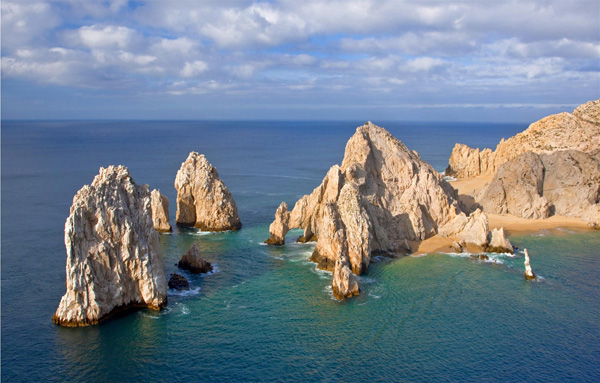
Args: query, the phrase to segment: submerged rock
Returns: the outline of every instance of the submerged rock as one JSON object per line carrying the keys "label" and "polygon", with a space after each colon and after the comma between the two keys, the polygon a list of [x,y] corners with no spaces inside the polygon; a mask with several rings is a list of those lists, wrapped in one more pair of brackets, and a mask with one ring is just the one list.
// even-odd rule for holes
{"label": "submerged rock", "polygon": [[481,260],[489,260],[489,256],[485,254],[472,254],[471,253],[470,258]]}
{"label": "submerged rock", "polygon": [[213,270],[212,265],[201,257],[200,250],[197,244],[198,243],[194,243],[188,251],[183,255],[178,263],[178,267],[184,270],[188,270],[192,273],[207,273]]}
{"label": "submerged rock", "polygon": [[153,227],[150,192],[148,185],[137,185],[131,177],[127,168],[123,166],[111,166],[102,168],[91,184],[80,189],[75,196],[65,226],[65,244],[67,253],[66,274],[66,291],[53,318],[54,323],[65,326],[82,326],[96,324],[109,317],[112,313],[134,307],[146,307],[158,310],[167,304],[167,286],[160,251],[158,234]]}
{"label": "submerged rock", "polygon": [[179,274],[175,273],[173,275],[172,273],[168,282],[168,287],[172,289],[181,290],[189,290],[190,288],[189,283],[185,277]]}
{"label": "submerged rock", "polygon": [[217,170],[206,160],[205,156],[192,151],[177,173],[174,185],[177,192],[177,202],[176,223],[181,226],[192,226],[208,231],[215,231],[238,230],[242,227],[236,204],[231,194],[223,182],[219,178]]}
{"label": "submerged rock", "polygon": [[172,228],[169,222],[169,202],[168,198],[159,191],[155,189],[151,193],[151,199],[152,217],[154,228],[159,232],[171,232]]}
{"label": "submerged rock", "polygon": [[524,131],[506,140],[502,139],[494,152],[490,149],[479,150],[470,148],[466,145],[456,144],[450,157],[446,175],[461,178],[483,175],[491,176],[505,163],[528,151],[536,153],[550,153],[554,151],[573,149],[589,153],[600,149],[600,100],[595,100],[582,105],[575,109],[573,113],[561,113],[546,117],[532,124]]}
{"label": "submerged rock", "polygon": [[544,154],[528,152],[502,165],[492,180],[477,196],[478,201],[487,213],[510,214],[526,218],[547,218],[554,214],[582,219],[593,225],[600,223],[600,150],[590,153],[572,150],[567,150]]}
{"label": "submerged rock", "polygon": [[[310,195],[306,195],[297,201],[292,211],[287,213],[287,205],[280,205],[270,229],[269,243],[283,244],[287,231],[293,228],[302,228],[304,232],[303,239],[314,238],[317,243],[311,259],[317,263],[319,268],[335,271],[339,259],[347,258],[348,267],[355,275],[367,272],[372,252],[389,254],[410,251],[407,240],[423,240],[438,233],[455,240],[486,247],[488,239],[488,219],[480,210],[467,216],[458,201],[456,192],[442,176],[383,128],[368,123],[359,127],[347,143],[342,166],[332,166],[320,185]],[[338,252],[339,245],[335,241],[344,241],[342,256]],[[340,265],[339,272],[344,268]]]}
{"label": "submerged rock", "polygon": [[525,278],[528,280],[533,280],[537,278],[535,276],[530,265],[530,260],[529,255],[527,249],[524,249],[525,259],[524,258],[525,274]]}

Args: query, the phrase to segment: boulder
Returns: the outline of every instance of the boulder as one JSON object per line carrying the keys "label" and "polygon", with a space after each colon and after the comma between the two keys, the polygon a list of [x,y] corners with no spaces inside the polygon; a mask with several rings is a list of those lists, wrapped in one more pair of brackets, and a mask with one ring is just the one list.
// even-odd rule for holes
{"label": "boulder", "polygon": [[177,192],[177,202],[176,223],[181,226],[192,226],[207,231],[216,231],[237,230],[241,228],[241,223],[236,204],[231,194],[219,176],[217,171],[207,160],[204,156],[192,151],[177,173],[174,185]]}
{"label": "boulder", "polygon": [[213,270],[212,265],[201,257],[200,250],[197,244],[198,243],[194,243],[188,251],[183,255],[178,263],[178,267],[184,270],[187,270],[194,274],[201,273],[207,273]]}
{"label": "boulder", "polygon": [[179,274],[175,273],[173,275],[172,273],[168,282],[168,286],[170,289],[181,290],[189,290],[190,288],[189,283],[185,277]]}
{"label": "boulder", "polygon": [[154,228],[159,232],[171,232],[172,228],[169,222],[169,202],[168,198],[159,191],[155,189],[151,193],[151,203],[152,217]]}
{"label": "boulder", "polygon": [[466,145],[456,144],[450,157],[446,175],[463,178],[481,175],[492,176],[505,163],[526,152],[531,151],[538,154],[570,149],[582,151],[588,153],[600,149],[600,100],[595,100],[579,106],[573,113],[561,113],[546,117],[532,124],[524,131],[506,140],[502,139],[493,152],[489,149],[480,150],[470,148]]}
{"label": "boulder", "polygon": [[158,235],[153,226],[149,185],[137,185],[125,166],[110,166],[101,169],[91,184],[80,189],[74,197],[69,216],[65,224],[65,243],[67,255],[66,270],[66,291],[53,318],[54,323],[65,326],[84,326],[98,323],[116,312],[135,307],[147,307],[158,311],[167,304],[167,286],[161,256]]}

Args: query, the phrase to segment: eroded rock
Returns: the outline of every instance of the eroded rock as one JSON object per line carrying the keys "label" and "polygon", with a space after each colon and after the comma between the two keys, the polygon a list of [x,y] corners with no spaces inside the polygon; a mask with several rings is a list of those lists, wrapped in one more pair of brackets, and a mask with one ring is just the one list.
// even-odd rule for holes
{"label": "eroded rock", "polygon": [[572,113],[561,113],[546,117],[532,124],[524,131],[506,140],[502,139],[493,152],[489,149],[473,149],[461,144],[456,144],[451,155],[446,173],[447,175],[461,178],[483,175],[491,176],[505,163],[528,151],[536,153],[549,153],[559,150],[577,150],[589,153],[600,149],[600,100],[594,100],[580,106]]}
{"label": "eroded rock", "polygon": [[206,160],[205,156],[192,151],[177,173],[174,186],[177,191],[177,201],[176,223],[181,226],[192,226],[207,231],[216,231],[237,230],[241,228],[241,223],[236,204],[231,194],[219,176],[217,170]]}
{"label": "eroded rock", "polygon": [[487,247],[486,246],[486,251],[492,253],[508,253],[513,254],[514,249],[512,245],[505,235],[503,228],[498,229],[494,228],[489,234],[489,243]]}
{"label": "eroded rock", "polygon": [[528,280],[533,280],[537,278],[535,276],[530,265],[530,260],[529,255],[527,249],[524,249],[524,253],[525,257],[524,259],[525,273],[525,278]]}
{"label": "eroded rock", "polygon": [[111,166],[102,168],[91,184],[80,189],[74,197],[69,216],[65,224],[65,244],[67,253],[66,274],[66,291],[53,318],[54,323],[65,326],[82,326],[96,324],[109,317],[112,313],[135,307],[146,307],[158,310],[167,304],[167,285],[160,253],[158,234],[153,226],[149,185],[137,185],[125,166]]}
{"label": "eroded rock", "polygon": [[278,208],[275,214],[275,220],[270,226],[269,230],[270,234],[270,238],[264,242],[270,245],[283,245],[285,242],[285,235],[289,230],[289,225],[290,215],[287,204],[283,201]]}
{"label": "eroded rock", "polygon": [[151,193],[151,205],[153,225],[155,229],[159,232],[171,232],[172,228],[169,222],[169,202],[168,198],[159,191],[155,189]]}
{"label": "eroded rock", "polygon": [[178,267],[196,274],[201,273],[207,273],[213,270],[213,268],[211,264],[203,259],[201,256],[200,250],[197,243],[193,243],[190,249],[183,255],[178,263]]}
{"label": "eroded rock", "polygon": [[168,282],[168,286],[170,289],[181,290],[189,290],[190,288],[189,283],[185,277],[179,274],[175,273],[173,275],[172,273]]}

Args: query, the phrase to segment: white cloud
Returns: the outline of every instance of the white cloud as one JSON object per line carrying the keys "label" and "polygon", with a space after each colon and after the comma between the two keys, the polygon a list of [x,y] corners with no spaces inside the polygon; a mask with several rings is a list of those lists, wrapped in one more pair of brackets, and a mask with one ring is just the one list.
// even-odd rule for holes
{"label": "white cloud", "polygon": [[108,26],[95,25],[90,26],[84,26],[78,29],[76,33],[76,37],[81,44],[90,48],[106,48],[117,47],[123,49],[128,47],[131,45],[137,34],[135,30],[122,26],[106,25]]}
{"label": "white cloud", "polygon": [[205,61],[197,60],[192,62],[186,62],[183,68],[180,72],[181,76],[188,78],[198,76],[204,72],[208,69],[208,65]]}

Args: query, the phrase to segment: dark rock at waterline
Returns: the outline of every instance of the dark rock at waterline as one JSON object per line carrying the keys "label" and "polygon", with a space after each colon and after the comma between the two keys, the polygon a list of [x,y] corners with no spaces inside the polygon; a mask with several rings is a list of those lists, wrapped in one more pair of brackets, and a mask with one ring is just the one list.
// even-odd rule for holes
{"label": "dark rock at waterline", "polygon": [[168,287],[172,289],[181,290],[189,290],[190,288],[189,283],[185,277],[179,274],[174,273],[173,275],[172,273],[168,282]]}
{"label": "dark rock at waterline", "polygon": [[213,270],[213,268],[211,264],[203,259],[202,258],[198,246],[195,242],[185,255],[183,255],[178,264],[178,267],[196,274],[201,273],[207,273]]}
{"label": "dark rock at waterline", "polygon": [[470,257],[474,259],[483,260],[489,260],[489,259],[488,255],[484,254],[471,254]]}

